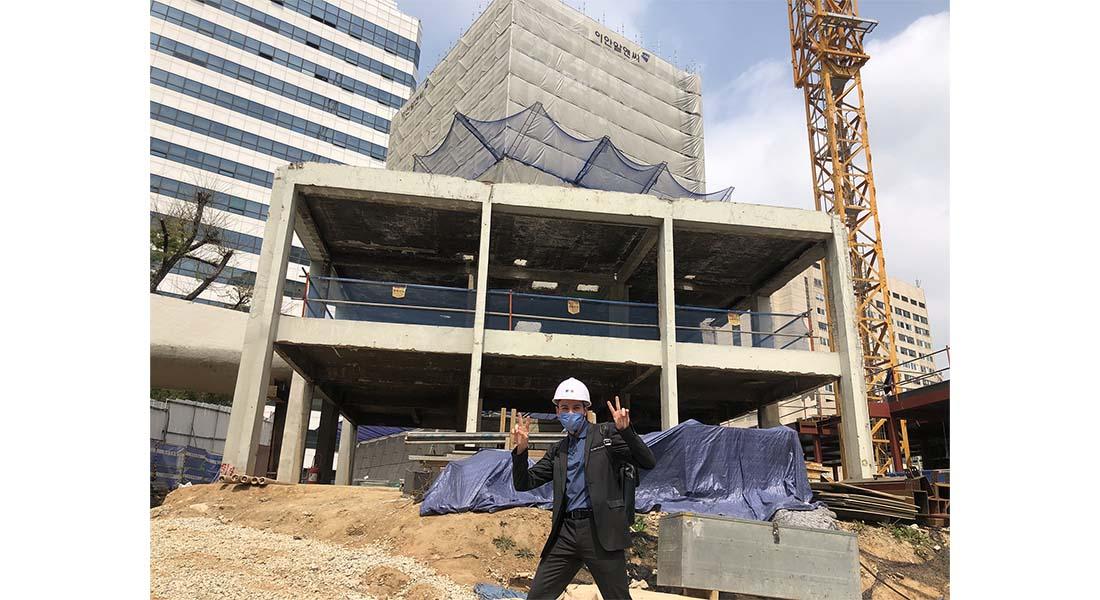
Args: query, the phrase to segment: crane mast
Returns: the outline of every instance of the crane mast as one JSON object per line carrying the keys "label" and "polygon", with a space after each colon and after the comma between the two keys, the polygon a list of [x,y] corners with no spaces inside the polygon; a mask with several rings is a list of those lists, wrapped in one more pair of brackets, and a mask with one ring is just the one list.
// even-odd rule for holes
{"label": "crane mast", "polygon": [[[862,348],[865,380],[869,399],[881,399],[890,392],[885,383],[889,373],[895,387],[897,361],[891,303],[876,200],[860,70],[870,57],[864,52],[863,39],[878,23],[858,17],[857,0],[788,0],[788,5],[794,84],[804,92],[815,206],[838,216],[846,226],[856,304],[856,318]],[[876,458],[881,470],[888,461],[882,458],[889,453],[878,440],[874,440]]]}

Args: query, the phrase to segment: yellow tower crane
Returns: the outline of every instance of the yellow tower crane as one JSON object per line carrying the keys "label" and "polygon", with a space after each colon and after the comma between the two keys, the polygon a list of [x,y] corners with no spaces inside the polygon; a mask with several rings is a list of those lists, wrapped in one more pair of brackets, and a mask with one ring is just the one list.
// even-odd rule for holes
{"label": "yellow tower crane", "polygon": [[[869,400],[883,399],[891,391],[887,384],[897,385],[893,319],[876,200],[860,69],[870,59],[864,50],[863,37],[877,26],[876,21],[858,17],[857,0],[788,0],[788,6],[794,85],[804,91],[815,208],[837,214],[846,225],[857,307],[856,313]],[[876,460],[880,473],[889,468],[889,444],[881,432],[884,422],[873,423],[872,431]]]}

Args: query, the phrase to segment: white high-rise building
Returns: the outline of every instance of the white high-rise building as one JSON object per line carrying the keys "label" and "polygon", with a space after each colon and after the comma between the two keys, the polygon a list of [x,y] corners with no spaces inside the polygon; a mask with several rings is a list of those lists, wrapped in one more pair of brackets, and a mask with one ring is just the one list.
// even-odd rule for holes
{"label": "white high-rise building", "polygon": [[[214,214],[234,255],[219,278],[197,300],[214,304],[233,304],[235,286],[248,286],[255,276],[274,170],[288,163],[315,161],[384,167],[392,117],[415,89],[421,30],[419,20],[399,11],[395,0],[154,0],[150,12],[150,88],[151,212],[155,213],[192,199],[196,185],[215,190]],[[296,239],[288,268],[284,311],[299,310],[308,258]],[[197,287],[196,271],[212,268],[197,261],[184,258],[158,288],[164,293],[184,295]]]}
{"label": "white high-rise building", "polygon": [[[939,373],[934,357],[929,355],[936,351],[933,346],[924,291],[916,284],[890,276],[888,283],[891,293],[896,351],[898,366],[896,371],[899,393],[943,381],[943,375]],[[830,351],[829,331],[823,278],[819,264],[815,264],[771,296],[771,309],[778,313],[797,314],[808,313],[807,325],[814,333],[811,349],[815,351]],[[835,384],[830,384],[808,394],[783,401],[779,405],[779,420],[785,425],[801,418],[836,414]],[[757,414],[753,412],[728,422],[735,426],[750,427],[757,425]]]}

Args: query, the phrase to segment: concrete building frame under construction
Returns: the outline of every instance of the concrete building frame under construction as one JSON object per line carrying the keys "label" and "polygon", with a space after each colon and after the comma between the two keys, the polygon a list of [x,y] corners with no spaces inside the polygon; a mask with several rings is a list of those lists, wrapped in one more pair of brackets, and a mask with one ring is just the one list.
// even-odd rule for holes
{"label": "concrete building frame under construction", "polygon": [[[237,471],[252,471],[274,353],[294,369],[278,471],[280,480],[298,482],[310,408],[316,395],[324,399],[318,445],[321,467],[335,449],[337,412],[346,418],[341,442],[353,441],[355,425],[392,424],[476,431],[483,408],[548,412],[553,385],[569,375],[587,381],[597,410],[616,394],[624,398],[641,430],[666,429],[691,417],[714,424],[759,408],[762,426],[778,426],[775,404],[829,383],[838,384],[843,421],[842,456],[847,477],[869,477],[874,467],[844,225],[828,213],[788,208],[526,184],[491,184],[438,175],[310,163],[280,167],[275,177],[252,304],[246,328],[224,457]],[[829,276],[827,293],[836,328],[830,353],[796,349],[776,325],[767,325],[769,296],[822,258]],[[288,256],[293,235],[298,234],[313,263],[302,317],[279,314]],[[336,483],[350,483],[354,444],[341,444]],[[708,290],[726,295],[724,309],[695,308],[678,303],[697,299]],[[509,282],[546,281],[540,294],[518,294],[505,290]],[[562,312],[542,312],[514,307],[550,303]]]}

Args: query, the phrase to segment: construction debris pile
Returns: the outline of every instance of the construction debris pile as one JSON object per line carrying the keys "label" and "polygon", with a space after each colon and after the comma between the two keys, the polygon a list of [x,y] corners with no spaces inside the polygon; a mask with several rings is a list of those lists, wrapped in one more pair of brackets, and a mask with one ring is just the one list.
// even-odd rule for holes
{"label": "construction debris pile", "polygon": [[[867,480],[848,480],[844,482],[821,481],[811,482],[814,500],[824,503],[842,519],[886,523],[902,521],[915,522],[928,526],[946,526],[949,521],[947,492],[950,484],[937,481],[930,481],[928,476],[892,477]],[[946,472],[931,472],[933,477],[947,478]]]}

